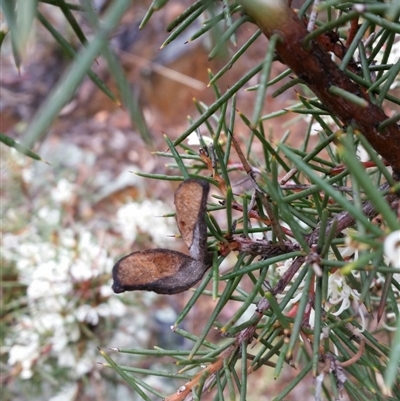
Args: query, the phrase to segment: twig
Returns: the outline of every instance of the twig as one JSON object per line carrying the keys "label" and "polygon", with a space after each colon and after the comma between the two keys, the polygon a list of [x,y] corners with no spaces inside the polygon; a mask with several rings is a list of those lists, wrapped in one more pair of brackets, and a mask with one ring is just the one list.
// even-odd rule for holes
{"label": "twig", "polygon": [[216,361],[196,374],[190,381],[186,383],[182,386],[173,394],[165,398],[164,401],[183,401],[192,391],[200,382],[205,376],[209,376],[206,380],[205,387],[207,388],[211,385],[210,380],[211,382],[214,378],[215,373],[223,368],[224,361],[231,357],[237,350],[239,345],[233,344],[221,353],[221,354]]}
{"label": "twig", "polygon": [[136,55],[119,49],[117,51],[119,55],[120,55],[124,62],[131,63],[137,65],[142,68],[146,68],[165,77],[199,91],[203,90],[207,87],[205,83],[186,75],[159,64]]}
{"label": "twig", "polygon": [[[345,229],[355,224],[356,220],[349,212],[344,211],[332,218],[328,223],[324,234],[321,234],[319,226],[307,237],[307,241],[310,246],[317,244],[319,235],[328,235],[332,227],[335,229],[335,237]],[[307,260],[307,256],[301,256],[296,258],[279,280],[271,292],[275,295],[282,293],[287,286],[301,267]],[[255,313],[252,318],[258,315],[259,319],[254,325],[247,328],[238,334],[238,342],[241,339],[246,339],[250,344],[255,333],[257,324],[270,305],[268,300],[263,296],[259,302]],[[369,201],[363,203],[362,211],[367,217],[372,218],[378,214],[372,203]],[[399,197],[395,194],[390,194],[386,196],[386,201],[391,205]],[[386,183],[381,186],[379,190],[384,191],[389,188],[389,184]]]}
{"label": "twig", "polygon": [[[378,128],[381,123],[389,118],[381,108],[371,102],[368,96],[361,86],[351,80],[337,65],[331,58],[330,54],[315,40],[311,39],[313,34],[308,32],[303,22],[299,19],[294,11],[288,7],[285,1],[249,0],[238,0],[245,11],[268,38],[278,31],[281,35],[281,41],[276,44],[276,51],[281,60],[312,90],[332,114],[338,116],[346,127],[352,125],[360,130],[374,148],[393,168],[393,175],[400,180],[400,128],[394,123],[388,126],[384,131],[380,132]],[[331,90],[333,87],[340,88],[341,92],[353,95],[348,97],[335,93]],[[358,97],[363,103],[363,107],[353,101],[354,96]]]}
{"label": "twig", "polygon": [[250,255],[257,256],[261,256],[264,258],[268,258],[300,250],[299,244],[288,241],[283,241],[283,249],[280,244],[275,244],[270,242],[266,240],[259,240],[255,241],[248,238],[240,237],[233,237],[228,240],[227,248],[228,246],[230,251],[236,251],[245,253]]}
{"label": "twig", "polygon": [[[262,297],[258,303],[256,310],[251,318],[254,319],[254,323],[237,334],[235,343],[225,350],[216,361],[198,373],[188,382],[179,388],[176,393],[166,398],[165,401],[183,401],[200,382],[207,376],[204,386],[207,390],[212,385],[216,372],[222,369],[224,364],[224,360],[228,360],[239,349],[242,344],[251,344],[256,334],[257,326],[264,315],[264,313],[270,306],[268,298]],[[262,248],[270,257],[272,252],[282,252],[279,246],[256,241],[252,241],[248,239],[234,238],[236,250],[247,250],[247,252],[259,252]],[[301,256],[296,258],[289,268],[282,276],[271,292],[275,295],[282,293],[287,286],[301,267],[307,261],[307,256]],[[325,236],[333,226],[337,235],[346,228],[355,223],[355,218],[348,212],[342,212],[330,220],[326,227]],[[361,358],[365,348],[364,340],[362,339],[357,353],[347,361],[343,362],[335,361],[335,369],[336,374],[340,374],[340,369],[347,367],[354,363]],[[366,216],[372,217],[378,214],[371,202],[364,202],[363,207],[363,211]],[[317,243],[319,235],[321,235],[319,226],[306,238],[310,246]],[[396,194],[390,194],[386,196],[386,200],[391,204],[398,198]],[[288,252],[298,249],[298,245],[290,243],[285,243]],[[381,192],[389,189],[389,184],[385,184],[380,187]]]}
{"label": "twig", "polygon": [[256,182],[254,173],[252,168],[248,162],[241,149],[240,146],[237,141],[233,134],[231,133],[232,144],[234,147],[237,153],[242,164],[244,169],[250,178],[253,185],[256,190],[261,193],[263,192]]}
{"label": "twig", "polygon": [[285,241],[284,234],[282,228],[279,223],[279,221],[275,215],[269,202],[267,198],[264,194],[260,195],[262,203],[266,210],[267,214],[270,219],[272,227],[273,230],[277,237],[280,248],[283,250],[285,249]]}
{"label": "twig", "polygon": [[[301,191],[309,189],[314,186],[310,185],[300,184],[289,184],[287,185],[282,185],[279,187],[283,190]],[[337,191],[344,192],[352,193],[353,189],[349,187],[336,185],[335,184],[331,186],[337,190]]]}
{"label": "twig", "polygon": [[[356,218],[347,211],[343,211],[338,214],[328,222],[325,233],[322,235],[327,235],[329,232],[334,222],[336,221],[336,236],[340,233],[346,228],[350,227],[356,223]],[[375,217],[378,213],[370,201],[367,201],[362,204],[362,210],[365,216],[369,218]],[[318,237],[321,235],[320,230],[320,225],[307,237],[309,245],[316,244],[318,241]],[[389,205],[399,197],[395,194],[388,194],[385,198]],[[379,187],[382,192],[386,190],[390,187],[387,182]]]}
{"label": "twig", "polygon": [[343,367],[348,367],[350,366],[359,360],[362,356],[364,352],[365,348],[365,342],[363,338],[361,338],[360,345],[358,350],[356,354],[352,355],[354,356],[352,357],[346,361],[341,362],[339,361],[335,361],[336,365]]}

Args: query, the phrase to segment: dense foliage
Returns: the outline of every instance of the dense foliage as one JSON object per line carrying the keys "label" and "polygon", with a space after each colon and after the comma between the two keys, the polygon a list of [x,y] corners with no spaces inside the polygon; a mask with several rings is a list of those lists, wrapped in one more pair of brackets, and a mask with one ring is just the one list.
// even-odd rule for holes
{"label": "dense foliage", "polygon": [[[165,137],[169,150],[156,153],[173,161],[165,174],[138,174],[154,181],[182,181],[189,178],[207,180],[211,187],[205,218],[208,229],[208,251],[212,253],[212,262],[202,281],[198,283],[170,328],[185,341],[168,347],[112,349],[120,354],[100,351],[109,366],[118,372],[140,398],[147,400],[159,397],[169,400],[200,399],[251,399],[254,389],[252,377],[257,381],[284,380],[284,386],[271,392],[264,388],[257,396],[273,400],[294,399],[300,387],[303,399],[400,400],[399,364],[400,358],[400,268],[399,137],[400,8],[397,2],[306,1],[296,10],[282,1],[254,0],[233,2],[197,0],[165,27],[170,33],[161,48],[179,40],[184,30],[202,23],[188,41],[207,39],[211,42],[210,60],[236,44],[236,40],[249,25],[256,29],[220,70],[209,74],[216,101],[209,105],[194,100],[200,116],[192,119],[188,128],[173,140]],[[118,65],[105,40],[130,2],[112,1],[101,23],[87,0],[77,7],[61,1],[57,2],[75,33],[85,44],[70,68],[49,95],[26,130],[22,145],[3,135],[3,141],[30,156],[38,157],[27,150],[43,135],[53,119],[70,98],[102,49],[111,69]],[[93,245],[88,246],[98,257],[97,281],[92,293],[98,304],[89,310],[79,303],[68,333],[77,333],[66,342],[78,341],[79,322],[123,314],[123,307],[103,287],[110,274],[108,255]],[[47,253],[65,252],[64,257],[80,261],[72,278],[77,282],[86,281],[84,249],[93,240],[88,233],[71,233],[63,237],[63,241],[40,244],[48,247]],[[39,259],[33,246],[22,252],[20,247],[36,241],[31,225],[22,237],[8,237],[5,248],[19,251],[2,257],[15,264],[20,275],[27,274],[28,260]],[[257,45],[264,58],[223,91],[220,82]],[[17,60],[24,43],[24,33],[19,33],[12,1],[3,4]],[[144,138],[149,138],[136,104],[126,93],[120,67],[114,69],[122,96]],[[92,41],[82,37],[73,14],[82,11],[98,30]],[[13,334],[8,364],[15,365],[19,356],[22,374],[30,375],[32,363],[23,365],[28,356],[11,348],[23,331]],[[205,320],[191,328],[184,321],[209,298],[213,302]],[[280,116],[294,116],[286,132],[272,135],[267,124]],[[279,111],[270,111],[268,100],[290,93],[298,98]],[[26,284],[47,272],[52,261],[34,261]],[[142,30],[163,6],[170,7],[169,1],[153,1],[140,26]],[[239,100],[243,90],[256,92],[249,113]],[[61,189],[52,194],[52,200],[65,208]],[[29,285],[27,306],[41,290],[38,283],[37,292]],[[71,289],[64,279],[57,296],[66,295]],[[28,17],[30,24],[36,16],[43,23],[44,17],[33,8]],[[109,89],[91,73],[90,77],[107,93]],[[129,354],[128,366],[120,364],[121,354]],[[302,124],[304,133],[295,135],[295,124]],[[60,37],[57,41],[67,50],[69,43]],[[141,368],[146,358],[155,362]],[[51,328],[53,336],[65,335]],[[170,378],[151,382],[152,377]]]}

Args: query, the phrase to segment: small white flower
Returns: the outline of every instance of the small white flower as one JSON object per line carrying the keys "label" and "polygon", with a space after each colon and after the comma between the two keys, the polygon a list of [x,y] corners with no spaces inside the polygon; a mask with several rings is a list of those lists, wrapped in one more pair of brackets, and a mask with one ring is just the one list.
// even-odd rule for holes
{"label": "small white flower", "polygon": [[[196,132],[192,132],[187,138],[187,141],[188,145],[192,146],[200,146],[200,142],[198,134]],[[202,138],[204,142],[206,145],[214,143],[213,142],[212,138],[206,136],[202,136]]]}
{"label": "small white flower", "polygon": [[276,271],[280,277],[288,270],[293,262],[293,259],[291,258],[286,260],[285,259],[284,263],[281,263],[277,266]]}
{"label": "small white flower", "polygon": [[69,338],[63,329],[56,331],[53,336],[51,341],[52,345],[52,351],[56,354],[60,353],[62,351],[67,347],[69,342]]}
{"label": "small white flower", "polygon": [[31,316],[23,315],[17,323],[16,322],[15,329],[16,337],[11,345],[16,344],[26,345],[27,344],[39,344],[39,334],[34,331],[34,320]]}
{"label": "small white flower", "polygon": [[18,222],[20,220],[20,216],[17,212],[16,210],[12,209],[8,209],[4,215],[5,221],[6,219],[9,223],[13,222],[12,223]]}
{"label": "small white flower", "polygon": [[117,214],[117,220],[116,224],[117,228],[120,232],[125,240],[133,242],[137,236],[137,230],[136,219],[137,209],[138,203],[131,203],[125,205],[118,209]]}
{"label": "small white flower", "polygon": [[31,379],[33,375],[33,371],[31,368],[32,365],[31,365],[30,361],[23,361],[22,364],[22,370],[20,374],[20,376],[23,380],[27,380]]}
{"label": "small white flower", "polygon": [[27,295],[29,299],[34,300],[44,297],[48,294],[51,288],[51,283],[47,280],[33,280],[27,289]]}
{"label": "small white flower", "polygon": [[33,174],[33,170],[31,169],[23,169],[22,172],[22,176],[25,183],[32,183],[34,175]]}
{"label": "small white flower", "polygon": [[34,243],[28,242],[24,242],[26,243],[21,243],[18,250],[19,252],[20,257],[25,258],[30,258],[34,256],[38,250],[38,245]]}
{"label": "small white flower", "polygon": [[62,350],[63,351],[58,353],[58,365],[62,367],[75,367],[76,365],[76,359],[71,348],[65,348]]}
{"label": "small white flower", "polygon": [[36,329],[39,333],[52,333],[58,330],[63,327],[63,323],[64,321],[62,316],[58,313],[49,312],[45,312],[35,316],[34,321],[34,325]]}
{"label": "small white flower", "polygon": [[54,209],[47,206],[43,206],[38,212],[38,217],[39,217],[43,220],[45,220],[47,224],[51,226],[52,225],[54,226],[59,224],[61,216],[60,210]]}
{"label": "small white flower", "polygon": [[51,191],[51,196],[55,202],[60,203],[66,203],[70,201],[71,201],[74,195],[75,185],[71,183],[67,180],[63,178],[58,181],[57,185],[58,186]]}
{"label": "small white flower", "polygon": [[[295,293],[292,298],[288,303],[285,310],[290,310],[294,304],[296,304],[300,299],[303,293],[304,289],[304,279],[299,285]],[[276,270],[277,276],[282,277],[291,266],[293,263],[293,259],[291,258],[283,262],[278,263]],[[291,285],[295,280],[298,277],[299,273],[297,272],[292,279],[290,283],[286,286],[284,291],[280,294],[276,294],[276,299],[280,300],[284,298],[288,290],[290,289]]]}
{"label": "small white flower", "polygon": [[90,266],[79,259],[76,259],[70,269],[70,272],[73,279],[77,281],[86,281],[92,278],[93,276]]}
{"label": "small white flower", "polygon": [[8,233],[4,233],[2,236],[2,246],[6,249],[11,249],[16,250],[18,247],[20,243],[20,237],[17,235],[12,234]]}
{"label": "small white flower", "polygon": [[343,248],[339,248],[339,251],[343,259],[348,258],[354,255],[356,260],[358,257],[358,252],[357,248],[358,244],[353,240],[351,236],[347,235],[345,238],[345,247]]}
{"label": "small white flower", "polygon": [[388,259],[391,265],[396,268],[400,268],[400,230],[397,230],[388,235],[384,241],[384,253],[385,255]]}
{"label": "small white flower", "polygon": [[172,229],[171,225],[172,219],[168,222],[166,218],[160,217],[168,212],[168,207],[163,202],[146,200],[139,205],[138,215],[137,224],[141,231],[149,234],[152,238],[155,245],[161,246],[165,245],[171,240],[168,236]]}
{"label": "small white flower", "polygon": [[65,331],[68,335],[68,338],[70,342],[75,342],[79,340],[81,335],[81,333],[78,322],[73,314],[72,313],[64,317],[64,327],[63,327]]}
{"label": "small white flower", "polygon": [[[293,258],[291,258],[286,260],[282,263],[279,263],[276,269],[276,271],[280,278],[281,277],[282,277],[291,266],[293,263]],[[292,279],[291,282],[295,281],[295,280],[298,276],[299,273],[297,272]],[[299,286],[299,289],[304,287],[304,285],[302,282]],[[286,288],[288,288],[291,286],[290,282]]]}
{"label": "small white flower", "polygon": [[70,249],[75,247],[77,242],[73,230],[66,228],[67,229],[63,229],[62,235],[60,237],[60,244],[62,247]]}
{"label": "small white flower", "polygon": [[110,309],[112,317],[113,316],[119,317],[123,316],[126,312],[127,308],[119,299],[114,298],[110,298],[108,302]]}
{"label": "small white flower", "polygon": [[161,216],[165,215],[169,210],[166,204],[160,201],[152,200],[154,201],[146,200],[141,203],[134,202],[123,206],[117,211],[117,227],[124,238],[129,241],[134,241],[136,238],[139,231],[148,234],[152,238],[155,245],[164,246],[171,240],[168,236],[172,229],[172,220],[169,221]]}
{"label": "small white flower", "polygon": [[71,401],[75,400],[78,392],[78,384],[76,383],[72,383],[62,387],[61,391],[57,394],[49,399],[49,401]]}
{"label": "small white flower", "polygon": [[112,312],[110,305],[107,303],[102,303],[97,306],[96,309],[97,314],[102,317],[107,317],[111,316]]}
{"label": "small white flower", "polygon": [[77,377],[81,377],[93,370],[93,364],[95,360],[95,356],[94,355],[90,355],[88,351],[85,354],[81,356],[74,369],[75,369],[77,376]]}
{"label": "small white flower", "polygon": [[108,298],[114,294],[114,293],[112,289],[111,284],[106,284],[108,285],[103,285],[99,288],[99,292],[102,298]]}
{"label": "small white flower", "polygon": [[[318,135],[318,133],[324,129],[320,124],[319,122],[315,121],[314,121],[311,127],[310,134],[313,136]],[[332,128],[336,127],[336,124],[332,117],[328,115],[324,115],[320,117],[326,124]]]}
{"label": "small white flower", "polygon": [[99,316],[96,310],[90,306],[86,304],[81,304],[75,311],[75,315],[78,320],[82,322],[86,322],[92,325],[97,325],[99,321]]}
{"label": "small white flower", "polygon": [[107,318],[107,317],[114,316],[119,317],[124,315],[126,311],[126,306],[119,300],[114,298],[110,298],[107,303],[103,303],[98,305],[95,309],[99,316]]}
{"label": "small white flower", "polygon": [[350,304],[350,297],[357,300],[360,298],[360,294],[346,283],[345,279],[339,270],[330,275],[328,281],[328,302],[332,305],[336,305],[342,303],[337,311],[332,313],[333,315],[337,316],[341,314],[345,310],[349,308]]}
{"label": "small white flower", "polygon": [[357,156],[361,162],[366,162],[370,160],[370,157],[368,153],[364,147],[360,144],[358,144],[356,152]]}
{"label": "small white flower", "polygon": [[11,347],[10,351],[9,352],[9,357],[8,362],[11,366],[12,365],[16,364],[17,362],[21,362],[25,360],[31,360],[37,358],[39,354],[38,348],[38,344],[37,343],[33,343],[28,345],[23,345],[17,344]]}
{"label": "small white flower", "polygon": [[29,379],[33,376],[32,366],[35,361],[39,356],[39,345],[36,343],[32,343],[28,345],[17,344],[11,347],[9,354],[8,364],[12,366],[20,362],[22,370],[20,375],[22,379]]}
{"label": "small white flower", "polygon": [[63,265],[59,265],[56,261],[50,261],[39,266],[32,275],[30,283],[27,290],[27,295],[30,300],[41,299],[41,298],[45,299],[54,296],[67,295],[72,289],[72,284],[69,279],[68,272]]}

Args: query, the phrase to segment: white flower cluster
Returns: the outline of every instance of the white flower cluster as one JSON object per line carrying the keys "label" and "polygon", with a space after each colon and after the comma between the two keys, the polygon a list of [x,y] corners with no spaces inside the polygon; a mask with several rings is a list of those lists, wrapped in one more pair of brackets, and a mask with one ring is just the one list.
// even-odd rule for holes
{"label": "white flower cluster", "polygon": [[[348,285],[346,278],[340,268],[329,275],[328,284],[327,302],[325,306],[325,310],[329,309],[333,316],[340,316],[342,312],[349,308],[352,300],[358,301],[360,298],[360,293],[352,287]],[[389,234],[384,241],[384,257],[385,263],[395,268],[400,268],[400,229]],[[338,249],[344,259],[350,258],[349,262],[358,259],[358,252],[363,245],[352,239],[352,230],[347,229],[342,233],[346,234],[345,243],[345,247]],[[288,269],[294,261],[290,259],[277,265],[276,272],[280,278]],[[304,284],[301,283],[296,293],[288,305],[289,309],[294,304],[298,302],[304,290]],[[378,273],[375,281],[380,284],[386,277]],[[400,273],[395,273],[392,278],[400,283]],[[350,272],[356,278],[360,277],[358,271]],[[285,294],[278,294],[277,298],[282,299]],[[399,292],[394,285],[393,290],[397,295]],[[310,317],[310,325],[313,326],[312,315]],[[292,282],[296,279],[298,273],[293,277]],[[360,312],[360,316],[364,324],[363,316]],[[285,292],[290,288],[291,284],[289,284]],[[371,286],[376,285],[373,282]]]}
{"label": "white flower cluster", "polygon": [[172,210],[164,203],[158,200],[145,200],[142,202],[132,202],[122,206],[117,212],[117,225],[116,227],[122,235],[127,241],[133,242],[139,233],[145,233],[151,236],[154,246],[165,246],[171,244],[171,239],[167,235],[176,230],[175,220],[161,217]]}
{"label": "white flower cluster", "polygon": [[33,229],[29,229],[24,235],[17,236],[9,234],[4,236],[3,246],[5,255],[10,259],[12,255],[19,274],[20,283],[27,285],[27,309],[18,319],[12,332],[4,341],[9,353],[8,363],[12,366],[20,364],[21,377],[27,379],[32,376],[34,365],[42,358],[57,357],[59,367],[71,367],[78,378],[92,368],[95,358],[89,351],[77,352],[75,345],[81,338],[82,331],[80,325],[84,323],[94,326],[98,324],[100,317],[123,316],[126,307],[115,297],[110,297],[111,293],[109,278],[112,261],[88,232],[77,233],[67,229],[62,232],[61,243],[39,242],[40,238]]}
{"label": "white flower cluster", "polygon": [[[38,194],[31,206],[30,215],[26,214],[26,207],[9,207],[4,216],[11,230],[3,235],[1,249],[2,259],[15,267],[18,283],[25,287],[13,301],[17,306],[13,314],[13,326],[8,329],[4,338],[2,353],[8,355],[8,366],[23,379],[29,379],[41,369],[65,368],[68,373],[68,380],[74,382],[93,369],[98,359],[96,344],[89,339],[91,329],[105,321],[132,313],[113,293],[111,287],[111,270],[115,261],[109,257],[106,249],[82,223],[66,218],[72,205],[79,203],[77,185],[65,178],[56,179],[53,186],[48,184],[53,180],[49,172],[45,184],[38,180],[34,180],[34,170],[26,157],[10,152],[10,166],[18,171],[28,189]],[[156,247],[167,244],[168,236],[176,227],[174,220],[160,217],[172,210],[161,201],[146,201],[131,203],[121,207],[117,214],[117,222],[113,226],[122,233],[123,238],[132,242],[140,234],[150,235]],[[135,335],[139,342],[142,335],[147,342],[148,334],[136,326]],[[117,334],[110,331],[107,336],[113,337]]]}
{"label": "white flower cluster", "polygon": [[[102,317],[121,317],[125,311],[125,306],[120,300],[112,296],[110,274],[113,263],[107,252],[85,228],[77,224],[70,228],[61,229],[62,204],[70,199],[73,185],[60,181],[54,193],[53,201],[39,209],[33,217],[29,226],[16,234],[7,234],[3,235],[2,254],[4,260],[13,263],[18,273],[18,281],[26,287],[26,298],[15,300],[24,306],[14,315],[15,323],[6,334],[3,351],[8,352],[8,364],[20,372],[20,378],[31,379],[36,367],[43,366],[46,360],[56,360],[57,366],[69,368],[72,378],[78,378],[90,371],[96,362],[96,347],[77,347],[78,342],[84,344],[85,327],[96,326]],[[46,232],[40,232],[40,227],[44,227]]]}
{"label": "white flower cluster", "polygon": [[[351,299],[357,300],[361,297],[359,293],[348,285],[345,278],[339,269],[329,275],[328,285],[327,302],[325,306],[326,311],[332,307],[332,306],[337,305],[337,311],[331,311],[332,315],[339,316],[342,312],[350,307]],[[289,259],[277,267],[276,271],[280,277],[288,270],[293,262],[293,259]],[[294,296],[288,304],[289,308],[300,300],[301,297],[304,290],[304,282],[302,282]],[[314,325],[313,318],[314,314],[310,315],[310,324],[312,328]],[[281,300],[285,294],[281,294],[276,297]],[[284,293],[289,290],[291,284],[289,284],[285,290]],[[297,272],[292,281],[292,282],[297,278],[298,274]]]}

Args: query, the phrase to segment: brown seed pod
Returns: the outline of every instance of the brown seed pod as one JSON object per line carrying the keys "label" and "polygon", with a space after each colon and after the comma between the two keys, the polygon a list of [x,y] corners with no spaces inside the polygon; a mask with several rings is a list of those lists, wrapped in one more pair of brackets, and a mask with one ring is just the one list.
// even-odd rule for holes
{"label": "brown seed pod", "polygon": [[206,212],[206,203],[209,190],[209,186],[208,182],[194,179],[188,179],[180,184],[175,193],[176,221],[183,240],[187,246],[192,257],[197,260],[205,260],[207,253],[206,249],[207,241],[207,229],[204,217]]}
{"label": "brown seed pod", "polygon": [[156,249],[134,252],[120,259],[113,268],[113,292],[120,293],[125,291],[142,290],[152,291],[162,294],[173,294],[185,291],[198,282],[210,266],[210,256],[207,251],[207,229],[205,221],[206,203],[210,185],[204,181],[189,179],[180,184],[175,194],[176,219],[180,233],[190,252],[191,257],[180,252],[164,249]]}
{"label": "brown seed pod", "polygon": [[113,278],[114,282],[112,287],[114,292],[119,293],[126,291],[141,290],[153,291],[160,294],[173,294],[185,291],[198,282],[203,276],[208,267],[200,261],[195,260],[189,256],[179,252],[166,249],[151,249],[132,253],[119,260],[113,268]]}

